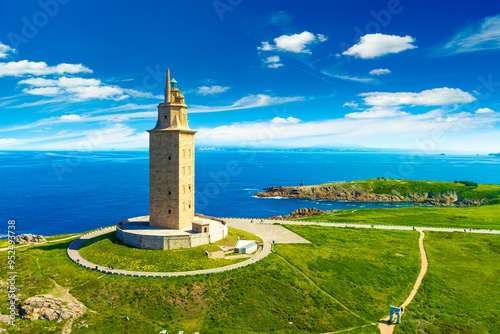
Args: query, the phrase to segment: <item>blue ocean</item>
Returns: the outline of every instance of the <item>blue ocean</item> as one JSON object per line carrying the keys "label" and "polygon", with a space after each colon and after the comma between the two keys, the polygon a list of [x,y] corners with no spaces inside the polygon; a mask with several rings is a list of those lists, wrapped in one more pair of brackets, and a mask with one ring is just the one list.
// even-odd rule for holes
{"label": "blue ocean", "polygon": [[[234,217],[263,218],[275,215],[284,215],[302,207],[314,207],[325,210],[354,208],[391,207],[411,204],[362,203],[272,198],[257,198],[253,195],[265,187],[308,185],[339,181],[346,181],[379,177],[441,181],[470,180],[475,182],[500,184],[500,158],[491,156],[424,155],[416,153],[304,152],[202,151],[196,151],[196,212],[219,217]],[[16,220],[17,233],[31,233],[49,235],[80,232],[117,223],[125,219],[148,214],[148,194],[149,164],[147,151],[133,152],[24,152],[0,152],[0,210],[5,232],[0,229],[0,235],[6,234],[8,219]]]}

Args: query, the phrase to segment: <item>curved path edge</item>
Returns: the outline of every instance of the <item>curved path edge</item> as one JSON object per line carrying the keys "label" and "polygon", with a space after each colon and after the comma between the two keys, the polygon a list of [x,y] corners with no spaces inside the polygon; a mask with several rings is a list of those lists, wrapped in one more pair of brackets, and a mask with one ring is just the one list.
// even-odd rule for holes
{"label": "curved path edge", "polygon": [[272,240],[269,240],[266,236],[258,235],[264,241],[263,248],[257,251],[250,259],[234,264],[222,267],[208,269],[204,269],[192,271],[174,272],[153,272],[135,271],[120,269],[113,269],[100,265],[94,263],[85,259],[79,252],[80,245],[85,241],[116,230],[116,225],[103,229],[87,233],[70,243],[67,249],[67,253],[70,259],[77,264],[86,268],[98,271],[103,273],[129,276],[136,277],[167,277],[190,276],[223,272],[247,266],[257,262],[264,258],[271,253],[271,246]]}

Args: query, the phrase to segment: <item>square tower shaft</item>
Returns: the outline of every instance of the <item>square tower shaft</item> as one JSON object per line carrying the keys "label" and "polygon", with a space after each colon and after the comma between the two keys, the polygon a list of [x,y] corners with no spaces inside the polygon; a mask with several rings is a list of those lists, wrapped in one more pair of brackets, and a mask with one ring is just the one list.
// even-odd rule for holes
{"label": "square tower shaft", "polygon": [[167,87],[165,91],[165,102],[158,105],[158,121],[156,127],[149,131],[150,137],[150,225],[152,227],[180,230],[190,227],[194,220],[194,159],[195,154],[194,137],[196,131],[190,130],[187,121],[187,108],[182,94],[170,81],[169,71],[167,73]]}

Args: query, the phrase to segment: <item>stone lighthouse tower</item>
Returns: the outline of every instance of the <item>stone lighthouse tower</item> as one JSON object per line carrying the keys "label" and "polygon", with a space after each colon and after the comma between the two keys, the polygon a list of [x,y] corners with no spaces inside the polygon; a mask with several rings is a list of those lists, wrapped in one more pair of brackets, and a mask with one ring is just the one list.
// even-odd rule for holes
{"label": "stone lighthouse tower", "polygon": [[158,105],[158,119],[155,129],[149,130],[150,140],[150,217],[149,223],[150,227],[181,230],[191,227],[194,220],[194,136],[196,132],[190,129],[187,122],[187,107],[184,96],[178,88],[175,79],[170,77],[170,73],[167,69],[167,81],[165,91],[165,101]]}

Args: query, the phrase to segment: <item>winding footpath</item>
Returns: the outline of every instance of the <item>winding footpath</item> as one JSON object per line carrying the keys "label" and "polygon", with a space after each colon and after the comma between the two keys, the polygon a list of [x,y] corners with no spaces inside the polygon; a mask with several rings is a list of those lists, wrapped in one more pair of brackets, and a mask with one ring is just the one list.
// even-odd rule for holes
{"label": "winding footpath", "polygon": [[[427,271],[428,266],[428,262],[425,250],[424,243],[424,239],[425,235],[423,231],[418,231],[420,232],[419,245],[421,256],[421,269],[418,277],[410,294],[401,306],[403,309],[403,313],[407,306],[412,301],[416,294]],[[389,323],[390,315],[380,321],[379,326],[378,326],[380,330],[381,334],[392,334],[396,325]]]}

